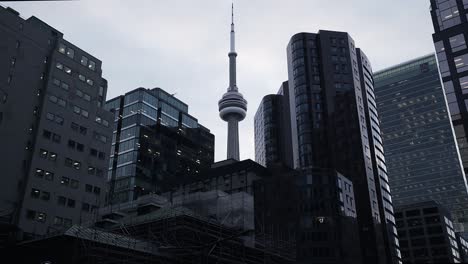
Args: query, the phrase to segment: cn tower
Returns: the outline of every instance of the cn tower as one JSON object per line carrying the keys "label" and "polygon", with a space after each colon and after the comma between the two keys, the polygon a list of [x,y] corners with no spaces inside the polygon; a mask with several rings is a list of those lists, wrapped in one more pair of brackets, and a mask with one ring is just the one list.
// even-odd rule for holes
{"label": "cn tower", "polygon": [[234,8],[232,4],[232,19],[230,37],[230,52],[228,53],[229,59],[229,86],[226,93],[222,97],[222,98],[218,103],[220,115],[221,118],[228,123],[227,159],[239,160],[239,131],[238,124],[245,118],[247,110],[247,102],[239,92],[236,83],[236,60],[237,54],[235,50],[235,41],[234,18]]}

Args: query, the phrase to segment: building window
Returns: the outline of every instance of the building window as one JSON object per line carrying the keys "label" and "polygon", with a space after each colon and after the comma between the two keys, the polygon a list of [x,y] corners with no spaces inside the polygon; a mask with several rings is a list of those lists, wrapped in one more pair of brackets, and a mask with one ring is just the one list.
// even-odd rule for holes
{"label": "building window", "polygon": [[66,73],[70,75],[72,72],[72,70],[66,66],[64,66],[64,70]]}
{"label": "building window", "polygon": [[86,184],[85,187],[85,191],[88,192],[92,192],[93,188],[92,189],[92,185]]}
{"label": "building window", "polygon": [[65,54],[66,50],[66,46],[62,43],[59,43],[59,46],[58,51],[63,54]]}
{"label": "building window", "polygon": [[68,57],[73,59],[74,57],[74,50],[70,48],[68,48],[67,51],[66,55],[68,56]]}
{"label": "building window", "polygon": [[95,66],[96,66],[95,62],[90,60],[88,66],[89,69],[93,71],[95,71]]}
{"label": "building window", "polygon": [[94,83],[93,80],[89,79],[87,79],[86,82],[88,85],[93,86]]}
{"label": "building window", "polygon": [[59,196],[58,199],[58,201],[57,201],[59,205],[65,205],[66,203],[66,199],[67,201],[66,197],[62,196]]}
{"label": "building window", "polygon": [[61,180],[61,185],[68,186],[69,186],[70,180],[70,178],[66,177],[62,177]]}
{"label": "building window", "polygon": [[83,66],[87,66],[88,62],[88,58],[84,56],[82,56],[81,61],[80,61]]}
{"label": "building window", "polygon": [[76,204],[75,200],[71,199],[68,199],[67,204],[67,206],[71,208],[75,208],[75,204]]}
{"label": "building window", "polygon": [[36,199],[40,197],[40,190],[33,188],[31,190],[31,196],[32,198],[36,198]]}
{"label": "building window", "polygon": [[56,68],[62,70],[63,70],[64,67],[63,64],[62,64],[59,62],[56,63]]}
{"label": "building window", "polygon": [[462,34],[460,34],[449,38],[450,43],[452,52],[453,53],[467,48],[464,35]]}
{"label": "building window", "polygon": [[437,53],[437,57],[439,64],[439,69],[442,77],[445,77],[450,76],[450,73],[446,56],[445,49],[444,45],[442,41],[440,41],[435,43],[435,48]]}
{"label": "building window", "polygon": [[468,54],[465,54],[454,58],[454,62],[457,69],[457,72],[460,73],[468,70]]}

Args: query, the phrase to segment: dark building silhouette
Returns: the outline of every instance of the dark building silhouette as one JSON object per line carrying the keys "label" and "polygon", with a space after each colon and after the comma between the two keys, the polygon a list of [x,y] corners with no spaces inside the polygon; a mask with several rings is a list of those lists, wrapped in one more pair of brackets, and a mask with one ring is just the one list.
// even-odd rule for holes
{"label": "dark building silhouette", "polygon": [[375,92],[381,123],[381,127],[389,178],[394,205],[399,207],[405,205],[428,201],[436,201],[444,206],[451,212],[456,230],[464,230],[467,223],[468,195],[465,176],[458,151],[440,79],[435,54],[430,54],[380,71],[374,74],[375,82]]}
{"label": "dark building silhouette", "polygon": [[109,100],[106,104],[106,108],[114,113],[114,130],[108,176],[110,187],[109,195],[111,203],[118,203],[130,201],[148,193],[160,193],[170,190],[172,186],[185,181],[209,167],[214,161],[214,137],[207,128],[200,125],[196,119],[188,114],[188,106],[160,88],[148,89],[140,88],[129,92],[122,96]]}
{"label": "dark building silhouette", "polygon": [[467,242],[459,234],[454,232],[454,228],[450,213],[437,203],[433,202],[423,202],[421,203],[409,204],[396,208],[395,214],[400,242],[403,263],[466,263]]}
{"label": "dark building silhouette", "polygon": [[268,95],[263,98],[257,111],[254,118],[255,134],[255,155],[256,162],[267,167],[273,164],[282,163],[292,168],[293,166],[291,143],[291,136],[289,100],[289,95],[283,93],[289,93],[288,84],[287,81],[282,84],[277,95]]}
{"label": "dark building silhouette", "polygon": [[[401,263],[398,241],[387,174],[373,89],[372,69],[366,56],[361,50],[355,47],[354,40],[345,32],[321,31],[317,34],[309,33],[300,33],[293,36],[288,45],[289,97],[291,118],[292,144],[294,167],[300,169],[303,180],[304,191],[312,197],[316,196],[324,184],[328,185],[329,190],[336,190],[339,181],[334,177],[324,177],[331,174],[342,175],[351,181],[353,186],[362,258],[364,263]],[[320,216],[325,211],[331,219],[342,214],[337,203],[332,202],[324,203],[319,199],[310,199],[306,197],[301,200],[301,206],[311,209],[309,214],[312,219]],[[341,252],[333,249],[331,241],[329,251],[318,253],[310,259],[320,262],[325,260],[331,263],[348,258]],[[328,230],[333,230],[330,234],[339,235],[334,226],[330,225]],[[297,248],[300,253],[302,245],[305,249],[309,244],[305,242]],[[316,173],[317,168],[326,173]],[[302,228],[308,229],[307,224],[302,224]],[[337,238],[330,236],[329,241]],[[299,259],[307,257],[299,255]]]}
{"label": "dark building silhouette", "polygon": [[63,34],[35,17],[31,17],[25,20],[13,9],[0,7],[0,57],[2,62],[0,66],[0,145],[2,149],[0,168],[0,217],[22,229],[26,237],[41,235],[68,227],[73,224],[92,220],[94,210],[104,202],[105,188],[106,184],[105,175],[111,141],[112,130],[110,126],[112,114],[103,109],[107,90],[107,82],[102,77],[101,61],[63,38]]}

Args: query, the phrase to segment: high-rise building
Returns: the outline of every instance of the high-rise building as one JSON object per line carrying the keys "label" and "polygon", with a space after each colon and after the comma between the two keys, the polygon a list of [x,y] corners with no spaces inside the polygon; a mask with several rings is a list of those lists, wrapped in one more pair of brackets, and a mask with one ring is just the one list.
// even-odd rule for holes
{"label": "high-rise building", "polygon": [[10,216],[10,221],[24,231],[25,235],[42,235],[77,223],[93,220],[93,210],[103,204],[106,184],[105,175],[111,141],[112,130],[110,124],[113,116],[102,107],[106,97],[107,83],[102,77],[101,61],[63,38],[63,34],[35,17],[31,17],[25,20],[13,9],[0,7],[0,56],[3,62],[0,66],[0,91],[1,95],[0,110],[0,144],[2,148],[0,167],[0,214]]}
{"label": "high-rise building", "polygon": [[404,205],[430,201],[436,201],[446,207],[452,215],[457,230],[464,230],[463,225],[468,225],[468,193],[465,176],[458,151],[440,79],[435,55],[431,54],[379,71],[374,74],[376,100],[381,123],[382,138],[386,157],[389,181],[394,205],[400,207]]}
{"label": "high-rise building", "polygon": [[454,232],[454,226],[449,212],[442,206],[434,202],[420,202],[422,203],[408,204],[401,207],[396,207],[395,214],[400,242],[402,257],[404,263],[466,263],[466,257],[467,243],[459,234]]}
{"label": "high-rise building", "polygon": [[256,162],[264,166],[268,167],[273,164],[282,163],[290,167],[293,167],[291,144],[291,133],[289,107],[289,98],[288,94],[283,94],[289,92],[288,85],[287,81],[282,84],[277,95],[268,95],[263,98],[257,111],[254,118],[255,130],[255,154]]}
{"label": "high-rise building", "polygon": [[243,97],[241,93],[239,93],[236,81],[236,61],[237,53],[235,50],[235,41],[234,20],[233,5],[232,7],[232,18],[230,38],[229,66],[229,86],[227,91],[218,102],[220,114],[221,118],[228,123],[227,159],[232,159],[239,160],[239,132],[238,123],[245,118],[247,109],[247,102]]}
{"label": "high-rise building", "polygon": [[[287,48],[289,80],[289,91],[294,167],[302,170],[305,178],[304,187],[315,198],[317,191],[320,198],[320,188],[314,188],[327,184],[336,190],[339,181],[320,182],[325,178],[314,172],[316,169],[333,170],[349,179],[353,185],[362,259],[366,263],[401,263],[397,234],[393,213],[392,202],[387,176],[379,125],[374,96],[372,71],[369,61],[362,51],[355,47],[354,40],[345,32],[321,31],[317,34],[309,33],[299,33],[292,37]],[[304,206],[314,208],[327,207],[321,212],[328,212],[331,218],[339,214],[339,206],[335,203],[320,203],[320,199],[303,199]],[[311,215],[318,218],[320,210],[311,210]],[[324,257],[323,253],[316,258]]]}
{"label": "high-rise building", "polygon": [[464,0],[431,0],[431,13],[434,29],[433,39],[438,60],[439,70],[442,80],[452,122],[457,140],[465,174],[468,172],[468,133],[468,51],[466,43],[466,37],[468,34],[468,22],[467,18],[468,10],[468,3]]}
{"label": "high-rise building", "polygon": [[188,114],[188,106],[173,96],[159,88],[150,89],[138,88],[123,95],[112,99],[107,102],[105,107],[114,113],[114,128],[108,176],[110,186],[109,195],[111,203],[121,203],[137,199],[139,196],[151,193],[160,193],[168,190],[182,182],[188,181],[191,176],[199,174],[204,169],[210,167],[214,160],[214,137],[209,130],[198,123],[197,119]]}

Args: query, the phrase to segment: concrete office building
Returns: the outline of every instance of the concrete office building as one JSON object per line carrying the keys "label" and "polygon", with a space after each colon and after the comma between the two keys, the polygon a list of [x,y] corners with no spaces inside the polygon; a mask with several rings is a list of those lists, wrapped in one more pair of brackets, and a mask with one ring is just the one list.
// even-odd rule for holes
{"label": "concrete office building", "polygon": [[114,129],[108,175],[108,180],[110,185],[109,196],[109,202],[116,203],[121,203],[137,199],[139,196],[151,193],[160,193],[168,190],[182,182],[189,181],[191,177],[210,167],[214,160],[214,137],[208,129],[199,124],[197,119],[188,114],[188,106],[176,98],[160,88],[149,89],[139,88],[107,101],[105,108],[114,113]]}
{"label": "concrete office building", "polygon": [[[400,255],[390,192],[374,94],[372,71],[369,61],[363,52],[355,47],[354,40],[345,32],[321,31],[317,34],[309,33],[299,33],[292,37],[287,48],[289,84],[289,96],[291,120],[293,157],[294,167],[303,171],[305,192],[308,188],[312,196],[321,188],[314,188],[321,185],[320,179],[326,179],[322,175],[313,173],[316,168],[335,171],[350,180],[353,184],[361,253],[364,263],[401,263]],[[330,249],[310,258],[319,262],[325,259],[331,263],[333,258],[337,261],[346,257],[338,251]],[[324,205],[331,219],[340,213],[335,209],[340,207],[331,202]],[[314,199],[303,199],[304,206],[314,208],[319,202]],[[329,180],[330,184],[336,185],[339,181]],[[318,216],[313,209],[311,213],[312,218]],[[307,247],[307,242],[298,246]]]}
{"label": "concrete office building", "polygon": [[455,227],[457,231],[466,230],[468,211],[468,193],[465,176],[448,112],[445,98],[440,78],[435,55],[431,54],[379,71],[374,74],[376,100],[381,122],[382,137],[385,148],[389,180],[394,205],[399,207],[420,202],[436,201],[447,208],[453,217]]}
{"label": "concrete office building", "polygon": [[103,109],[107,90],[107,82],[102,77],[101,61],[63,38],[63,34],[35,17],[24,19],[13,9],[1,7],[0,12],[0,57],[2,62],[0,66],[0,144],[2,148],[0,167],[0,215],[7,216],[10,222],[19,226],[27,237],[49,233],[78,223],[93,220],[93,210],[103,204],[106,184],[105,173],[108,160],[112,131],[110,127],[112,115]]}

